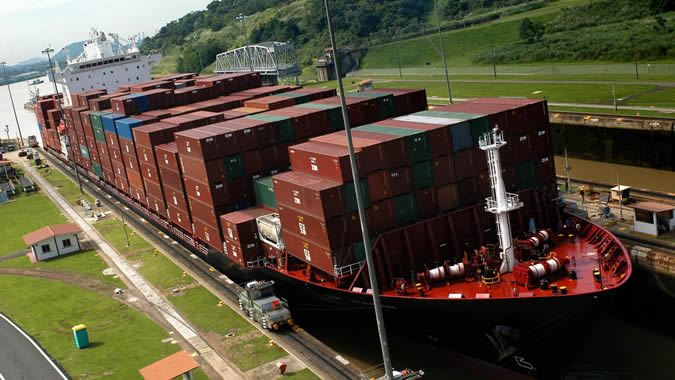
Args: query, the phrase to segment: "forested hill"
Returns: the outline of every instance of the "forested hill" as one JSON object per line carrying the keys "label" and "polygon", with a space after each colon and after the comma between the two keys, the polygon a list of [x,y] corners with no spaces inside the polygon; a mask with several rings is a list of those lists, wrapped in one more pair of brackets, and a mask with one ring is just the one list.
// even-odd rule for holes
{"label": "forested hill", "polygon": [[[441,25],[444,30],[463,28],[503,18],[523,24],[520,40],[495,48],[499,63],[552,62],[573,62],[583,60],[627,61],[629,57],[630,39],[625,38],[626,30],[641,24],[646,26],[637,32],[644,34],[644,52],[648,59],[673,59],[672,43],[674,16],[672,0],[557,0],[438,0]],[[249,16],[245,23],[249,43],[272,41],[291,41],[295,43],[300,65],[307,66],[329,43],[323,0],[214,0],[203,10],[192,12],[162,27],[156,35],[143,41],[141,51],[161,50],[165,57],[154,70],[160,72],[176,72],[198,71],[213,64],[217,54],[245,44],[242,24],[235,19],[240,13]],[[330,2],[339,47],[369,47],[394,41],[435,33],[434,0],[341,0]],[[486,63],[490,60],[487,51],[470,51],[472,63]],[[614,55],[602,46],[610,45],[618,39],[622,40],[619,54]],[[525,16],[533,18],[525,22]]]}
{"label": "forested hill", "polygon": [[[201,58],[203,67],[215,62],[216,54],[244,44],[242,25],[235,17],[241,13],[249,16],[245,25],[250,43],[269,41],[293,41],[298,51],[299,63],[304,66],[310,65],[312,61],[329,43],[322,0],[215,0],[208,5],[206,10],[194,11],[162,27],[156,35],[144,41],[141,51],[161,50],[166,57],[165,62],[158,67],[180,71],[199,71]],[[332,2],[333,21],[339,46],[356,47],[367,46],[432,32],[436,21],[432,17],[433,0],[341,0]],[[445,28],[454,28],[482,20],[490,20],[516,13],[541,7],[548,3],[544,0],[438,0],[441,16],[441,21]]]}

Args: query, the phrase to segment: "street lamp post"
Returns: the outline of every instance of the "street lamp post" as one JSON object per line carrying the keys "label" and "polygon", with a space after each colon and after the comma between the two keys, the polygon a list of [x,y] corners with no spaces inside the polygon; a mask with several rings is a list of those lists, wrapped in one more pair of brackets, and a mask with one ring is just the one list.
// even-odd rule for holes
{"label": "street lamp post", "polygon": [[[54,50],[49,47],[42,51],[43,54],[47,54],[53,81],[54,88],[56,99],[57,104],[58,104],[61,116],[61,121],[65,128],[66,122],[64,118],[64,114],[60,99],[58,95],[58,89],[56,83],[56,79],[55,72],[50,55]],[[70,140],[70,135],[67,133],[65,133],[66,143],[70,149],[70,154],[73,168],[75,172],[79,187],[80,193],[83,194],[82,184],[80,179],[79,172],[76,166],[73,150],[72,144]],[[59,126],[55,126],[58,135],[60,133],[58,127]]]}
{"label": "street lamp post", "polygon": [[342,113],[350,159],[352,175],[354,182],[357,208],[361,226],[362,237],[365,249],[366,263],[372,291],[372,297],[384,365],[386,380],[393,380],[393,372],[383,315],[378,283],[374,261],[371,249],[370,238],[365,213],[360,186],[356,185],[359,181],[350,124],[346,104],[344,87],[342,83],[341,74],[339,66],[338,53],[333,30],[329,5],[328,0],[324,0],[329,35],[332,49],[335,59],[334,67],[338,85]]}
{"label": "street lamp post", "polygon": [[[198,53],[199,62],[200,66],[200,73],[203,69],[203,66],[199,46],[196,46],[196,49]],[[200,37],[200,35],[195,35],[193,38],[195,41],[199,39]]]}
{"label": "street lamp post", "polygon": [[247,20],[248,16],[244,15],[241,13],[236,17],[236,20],[241,21],[241,23],[245,39],[246,48],[246,52],[248,56],[249,60],[250,73],[251,72],[253,72],[253,61],[252,63],[253,58],[250,52],[250,49],[248,45],[248,41],[247,34],[245,26],[245,21]]}
{"label": "street lamp post", "polygon": [[442,57],[444,65],[446,81],[449,100],[450,104],[454,103],[453,102],[451,94],[447,64],[444,52],[444,48],[441,31],[439,17],[439,13],[436,0],[434,0],[434,8],[436,16],[437,26],[439,38]]}
{"label": "street lamp post", "polygon": [[14,103],[13,104],[13,99],[10,87],[10,83],[9,83],[5,67],[6,63],[5,61],[1,61],[0,64],[3,68],[3,71],[6,84],[8,89],[10,100],[12,107],[15,119],[17,126],[19,137],[19,145],[20,149],[22,147],[22,143],[23,141],[20,127]]}

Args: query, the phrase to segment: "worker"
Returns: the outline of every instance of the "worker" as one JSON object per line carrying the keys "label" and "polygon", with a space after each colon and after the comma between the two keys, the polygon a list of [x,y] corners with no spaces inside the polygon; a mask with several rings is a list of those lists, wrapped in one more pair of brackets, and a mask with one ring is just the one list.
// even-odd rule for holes
{"label": "worker", "polygon": [[582,185],[580,189],[580,192],[582,204],[582,209],[584,204],[585,198],[585,186]]}

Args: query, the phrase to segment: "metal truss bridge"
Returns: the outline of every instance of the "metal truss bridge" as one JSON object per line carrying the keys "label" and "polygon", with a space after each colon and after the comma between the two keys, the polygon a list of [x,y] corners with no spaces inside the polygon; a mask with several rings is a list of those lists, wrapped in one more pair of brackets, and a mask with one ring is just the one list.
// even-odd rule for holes
{"label": "metal truss bridge", "polygon": [[293,43],[272,42],[267,42],[259,44],[241,47],[218,54],[216,60],[216,66],[215,73],[220,74],[255,71],[260,73],[264,77],[273,81],[281,80],[291,77],[295,77],[297,83],[300,70],[297,60],[295,48]]}

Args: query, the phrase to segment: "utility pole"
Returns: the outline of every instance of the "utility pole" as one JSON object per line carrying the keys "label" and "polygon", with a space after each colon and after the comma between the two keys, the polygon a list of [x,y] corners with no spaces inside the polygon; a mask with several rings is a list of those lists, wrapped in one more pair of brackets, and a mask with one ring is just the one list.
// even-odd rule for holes
{"label": "utility pole", "polygon": [[[57,88],[55,72],[50,55],[54,50],[49,47],[42,51],[43,54],[47,54],[50,67],[52,72],[52,76],[56,100],[57,104],[58,104],[61,116],[61,121],[65,128],[66,123],[60,97],[58,95],[58,88]],[[73,168],[75,172],[79,187],[80,194],[83,194],[83,190],[81,181],[78,170],[76,166],[74,153],[69,133],[65,133],[66,143],[70,150],[70,154]],[[60,133],[58,127],[59,126],[55,126],[58,135]]]}
{"label": "utility pole", "polygon": [[[203,67],[200,50],[198,44],[197,42],[196,49],[198,53],[199,62],[200,66],[200,73],[203,69]],[[193,37],[193,40],[197,41],[200,37],[200,35],[198,34]]]}
{"label": "utility pole", "polygon": [[638,62],[637,53],[637,48],[635,32],[635,27],[633,27],[632,34],[634,51],[635,71],[636,75],[636,79],[639,80]]}
{"label": "utility pole", "polygon": [[567,152],[566,146],[564,149],[565,161],[565,171],[567,175],[566,191],[564,192],[568,193],[571,187],[570,180],[570,172],[572,168],[569,166]]}
{"label": "utility pole", "polygon": [[3,71],[5,80],[9,94],[10,100],[12,107],[15,119],[17,126],[19,137],[19,148],[23,147],[22,146],[23,141],[19,123],[14,103],[13,104],[13,99],[6,71],[6,62],[1,60],[0,64],[3,68]]}
{"label": "utility pole", "polygon": [[492,59],[493,71],[494,79],[497,79],[496,68],[496,59],[494,50],[494,46],[493,44],[494,40],[491,40],[491,49]]}
{"label": "utility pole", "polygon": [[402,78],[401,62],[400,57],[399,48],[398,43],[394,46],[396,47],[396,51],[398,63],[399,77]]}
{"label": "utility pole", "polygon": [[[376,275],[376,270],[371,249],[370,237],[367,224],[365,211],[362,199],[363,195],[360,188],[355,155],[345,97],[345,93],[340,74],[339,64],[339,60],[336,59],[334,64],[339,90],[343,118],[349,152],[353,182],[355,190],[358,211],[367,264],[369,279],[371,285],[373,302],[384,365],[386,379],[393,380],[393,372],[380,298],[378,282]],[[332,50],[336,58],[338,54],[332,24],[328,0],[324,0],[329,34]]]}
{"label": "utility pole", "polygon": [[452,99],[451,92],[449,78],[446,60],[444,52],[444,47],[443,43],[441,30],[440,26],[439,13],[436,0],[434,0],[434,7],[436,16],[437,26],[440,44],[440,47],[444,66],[448,95],[450,104],[454,103]]}
{"label": "utility pole", "polygon": [[619,196],[620,216],[620,220],[624,222],[622,205],[623,203],[623,191],[622,191],[619,179],[619,174],[618,169],[616,169],[617,183],[617,187]]}
{"label": "utility pole", "polygon": [[612,83],[612,88],[613,102],[615,111],[619,110],[618,109],[616,97],[615,90],[615,86],[613,81]]}
{"label": "utility pole", "polygon": [[248,45],[247,32],[246,33],[245,23],[246,19],[247,20],[248,16],[244,15],[241,12],[236,18],[236,20],[241,21],[241,23],[245,39],[246,49],[247,54],[249,59],[250,72],[253,72],[253,58],[251,54],[250,53],[250,49]]}
{"label": "utility pole", "polygon": [[120,214],[121,218],[121,221],[123,228],[126,240],[127,246],[128,248],[130,245],[129,238],[127,233],[126,224],[124,220],[124,216],[121,212]]}

